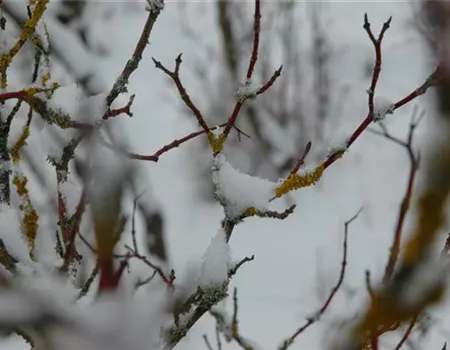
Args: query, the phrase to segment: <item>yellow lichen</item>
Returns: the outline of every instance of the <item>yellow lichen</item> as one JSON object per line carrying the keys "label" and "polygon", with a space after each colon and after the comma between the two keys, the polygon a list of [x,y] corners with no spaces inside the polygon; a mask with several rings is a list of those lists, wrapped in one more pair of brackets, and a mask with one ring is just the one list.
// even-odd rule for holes
{"label": "yellow lichen", "polygon": [[34,259],[34,254],[36,238],[38,230],[38,226],[39,216],[31,201],[27,187],[27,183],[28,181],[27,177],[18,175],[16,174],[13,178],[13,184],[15,185],[17,193],[23,202],[19,206],[20,211],[23,213],[22,220],[23,228],[28,245],[29,249],[30,258]]}
{"label": "yellow lichen", "polygon": [[47,83],[51,78],[50,72],[46,72],[41,78],[41,82],[43,87],[47,87]]}
{"label": "yellow lichen", "polygon": [[23,196],[28,196],[28,190],[26,186],[28,179],[25,177],[21,177],[17,175],[15,175],[13,179],[13,183],[16,187],[17,194],[22,197]]}
{"label": "yellow lichen", "polygon": [[35,94],[39,92],[39,89],[35,87],[32,87],[24,89],[24,92],[30,97],[34,96]]}
{"label": "yellow lichen", "polygon": [[22,148],[26,145],[26,141],[30,134],[30,128],[28,124],[24,126],[24,128],[21,135],[14,145],[10,150],[11,159],[14,165],[20,161],[20,152]]}
{"label": "yellow lichen", "polygon": [[44,31],[47,42],[47,44],[50,40],[50,34],[47,26],[44,22]]}
{"label": "yellow lichen", "polygon": [[324,171],[324,165],[320,165],[313,171],[302,175],[296,174],[292,174],[277,187],[275,191],[275,196],[280,197],[291,191],[293,191],[304,187],[308,187],[317,183],[320,179]]}
{"label": "yellow lichen", "polygon": [[35,29],[45,10],[49,0],[36,0],[34,10],[30,18],[25,22],[20,35],[18,39],[12,48],[6,53],[0,55],[0,87],[4,89],[7,87],[7,77],[6,73],[8,68],[17,54],[22,48],[27,40],[30,39]]}
{"label": "yellow lichen", "polygon": [[244,214],[246,216],[244,217],[249,217],[258,215],[259,212],[253,207],[251,207],[247,209]]}
{"label": "yellow lichen", "polygon": [[222,152],[225,140],[226,140],[226,136],[223,134],[217,136],[213,134],[215,133],[209,132],[207,134],[208,141],[211,149],[214,155],[216,155]]}

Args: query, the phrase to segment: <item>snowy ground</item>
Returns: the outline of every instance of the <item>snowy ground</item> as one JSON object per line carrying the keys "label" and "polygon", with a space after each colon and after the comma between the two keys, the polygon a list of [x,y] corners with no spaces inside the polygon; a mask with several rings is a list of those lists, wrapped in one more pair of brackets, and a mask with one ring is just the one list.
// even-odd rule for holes
{"label": "snowy ground", "polygon": [[[350,226],[348,268],[344,287],[323,320],[308,330],[296,342],[292,349],[321,350],[329,326],[341,317],[349,317],[362,306],[366,295],[364,282],[365,270],[369,268],[375,281],[383,274],[399,205],[405,188],[409,164],[404,149],[366,132],[352,147],[346,156],[328,170],[318,186],[298,191],[294,196],[298,205],[294,214],[284,221],[252,219],[237,227],[230,242],[234,259],[255,255],[256,259],[241,269],[232,284],[238,287],[240,306],[239,316],[241,333],[267,349],[272,349],[301,325],[321,304],[338,278],[342,253],[343,223],[363,207],[362,215]],[[393,23],[384,41],[384,58],[378,93],[395,101],[403,97],[423,82],[433,67],[427,66],[425,53],[418,37],[410,26],[411,8],[408,2],[361,2],[334,2],[330,4],[330,32],[339,55],[336,70],[340,72],[340,83],[349,87],[349,95],[341,107],[341,127],[344,133],[351,132],[365,116],[367,103],[366,90],[370,84],[363,74],[362,65],[373,57],[373,49],[362,27],[364,11],[368,13],[373,27],[378,28],[392,14]],[[173,88],[151,61],[152,56],[170,65],[178,53],[183,52],[186,72],[192,59],[190,42],[177,28],[177,3],[169,1],[155,26],[149,47],[138,71],[131,80],[129,91],[137,94],[133,109],[134,117],[123,122],[137,152],[148,155],[168,142],[193,130],[197,126],[180,112],[180,104]],[[219,228],[222,212],[220,206],[198,200],[189,166],[188,152],[181,147],[167,154],[157,163],[146,164],[150,181],[161,202],[166,220],[171,261],[180,281],[189,268],[198,264],[205,248]],[[129,57],[145,20],[145,13],[134,15],[117,14],[117,23],[108,34],[112,50],[111,56],[104,62],[99,62],[99,69],[110,85]],[[178,349],[205,349],[201,334],[214,335],[214,321],[206,315],[194,328],[180,345]],[[391,131],[398,136],[406,136],[412,105],[395,112],[388,122]],[[207,35],[214,16],[212,3],[206,3],[202,14],[192,23]],[[187,72],[182,78],[193,97],[203,95]],[[445,338],[440,329],[432,337],[429,349],[441,348]],[[428,115],[418,131],[418,146],[425,144]],[[396,342],[386,339],[384,348],[389,349]],[[231,344],[224,347],[233,350],[237,345]],[[423,97],[416,102],[426,106]],[[192,2],[192,14],[198,4]],[[275,207],[284,207],[281,200]]]}

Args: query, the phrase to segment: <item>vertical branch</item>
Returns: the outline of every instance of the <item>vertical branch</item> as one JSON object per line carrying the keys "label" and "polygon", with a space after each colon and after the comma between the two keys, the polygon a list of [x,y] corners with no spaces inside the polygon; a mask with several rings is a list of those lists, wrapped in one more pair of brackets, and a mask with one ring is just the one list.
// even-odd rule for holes
{"label": "vertical branch", "polygon": [[[261,5],[260,0],[255,0],[254,18],[253,29],[253,45],[252,52],[250,58],[246,76],[248,82],[250,82],[253,74],[256,63],[258,58],[259,44],[260,40],[261,14]],[[235,106],[228,120],[228,122],[221,136],[220,147],[218,147],[218,151],[223,147],[223,143],[226,139],[235,123],[241,109],[245,101],[238,101]]]}
{"label": "vertical branch", "polygon": [[258,58],[259,46],[260,37],[261,21],[261,0],[255,0],[254,20],[253,25],[253,48],[246,76],[249,81],[252,77],[256,63]]}
{"label": "vertical branch", "polygon": [[278,350],[286,350],[293,345],[295,339],[307,329],[319,320],[323,314],[327,311],[331,304],[335,296],[341,287],[345,276],[347,263],[348,241],[348,230],[350,225],[353,221],[357,219],[362,210],[362,207],[353,217],[345,222],[344,226],[343,255],[341,265],[341,269],[339,275],[338,281],[331,291],[328,297],[314,316],[308,318],[304,325],[297,329],[294,334],[284,340],[278,348]]}
{"label": "vertical branch", "polygon": [[8,148],[8,140],[11,124],[14,117],[20,109],[23,100],[18,100],[18,101],[4,121],[3,120],[2,112],[0,109],[0,203],[10,204],[10,186],[11,164],[11,160]]}
{"label": "vertical branch", "polygon": [[[106,98],[106,106],[110,109],[112,104],[119,94],[125,92],[129,79],[132,73],[137,69],[142,58],[143,53],[149,41],[149,38],[154,25],[161,11],[161,8],[158,8],[155,4],[154,8],[148,9],[149,13],[147,19],[140,37],[131,58],[127,62],[125,66],[122,71],[121,75],[118,77],[111,90]],[[164,0],[160,0],[161,4],[164,4]]]}
{"label": "vertical branch", "polygon": [[374,64],[372,79],[370,87],[368,91],[368,95],[369,115],[373,117],[374,111],[374,99],[376,86],[378,81],[381,70],[382,59],[381,50],[381,45],[385,32],[389,29],[392,18],[392,16],[384,23],[382,28],[377,39],[375,37],[371,29],[368,19],[367,12],[364,16],[364,23],[363,27],[366,31],[368,35],[374,46],[375,52],[375,66]]}

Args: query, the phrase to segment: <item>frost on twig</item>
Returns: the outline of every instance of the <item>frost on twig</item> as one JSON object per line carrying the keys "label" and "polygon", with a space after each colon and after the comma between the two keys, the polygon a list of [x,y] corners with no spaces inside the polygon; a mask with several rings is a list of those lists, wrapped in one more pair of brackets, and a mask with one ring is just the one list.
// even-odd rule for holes
{"label": "frost on twig", "polygon": [[269,201],[273,196],[276,184],[264,179],[262,179],[242,173],[238,170],[233,168],[222,154],[213,158],[212,176],[212,180],[215,187],[215,195],[224,208],[226,217],[231,220],[235,219],[244,213],[248,208],[254,208],[259,211],[266,211]]}
{"label": "frost on twig", "polygon": [[385,97],[376,97],[375,100],[375,105],[373,115],[372,117],[374,122],[379,122],[384,120],[388,114],[393,114],[395,110],[394,104],[392,101]]}
{"label": "frost on twig", "polygon": [[163,10],[165,5],[164,2],[164,0],[147,0],[146,10],[150,12],[159,12]]}

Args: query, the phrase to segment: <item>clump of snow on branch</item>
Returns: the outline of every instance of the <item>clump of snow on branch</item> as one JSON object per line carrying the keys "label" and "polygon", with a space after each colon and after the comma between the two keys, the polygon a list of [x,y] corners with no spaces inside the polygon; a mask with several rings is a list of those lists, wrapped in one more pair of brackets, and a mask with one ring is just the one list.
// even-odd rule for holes
{"label": "clump of snow on branch", "polygon": [[348,146],[348,142],[349,138],[348,137],[344,137],[340,139],[332,142],[330,146],[328,147],[327,152],[327,156],[331,156],[331,155],[346,151]]}
{"label": "clump of snow on branch", "polygon": [[242,173],[238,170],[233,168],[222,154],[213,158],[212,176],[212,180],[215,187],[215,195],[224,207],[226,218],[233,219],[243,214],[248,209],[252,207],[260,211],[265,211],[271,198],[273,197],[276,184],[267,180],[255,177]]}
{"label": "clump of snow on branch", "polygon": [[257,95],[261,88],[261,85],[256,83],[251,80],[247,80],[244,84],[239,87],[235,94],[236,98],[239,102],[243,102],[248,99],[255,99]]}
{"label": "clump of snow on branch", "polygon": [[224,129],[224,128],[219,126],[215,126],[211,131],[212,132],[214,136],[219,137],[222,133]]}
{"label": "clump of snow on branch", "polygon": [[214,286],[221,287],[228,279],[228,273],[231,263],[231,251],[226,239],[226,235],[223,229],[220,229],[212,239],[203,256],[203,261],[201,269],[201,273],[198,281],[200,286]]}
{"label": "clump of snow on branch", "polygon": [[373,121],[375,122],[379,122],[385,119],[387,114],[393,114],[395,110],[394,104],[392,101],[385,97],[377,97],[379,96],[375,97],[374,106]]}

